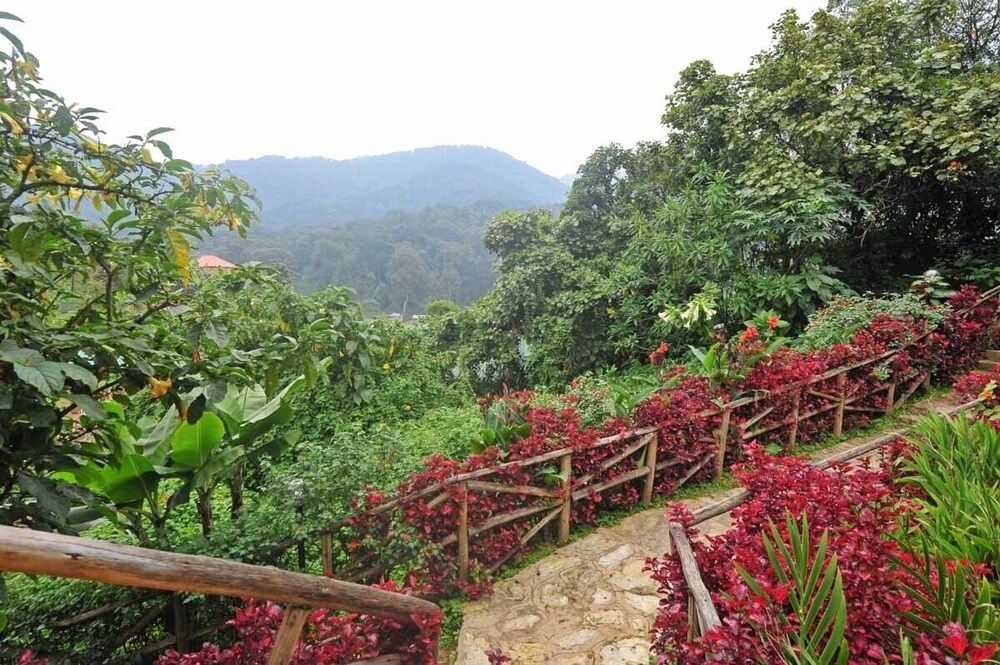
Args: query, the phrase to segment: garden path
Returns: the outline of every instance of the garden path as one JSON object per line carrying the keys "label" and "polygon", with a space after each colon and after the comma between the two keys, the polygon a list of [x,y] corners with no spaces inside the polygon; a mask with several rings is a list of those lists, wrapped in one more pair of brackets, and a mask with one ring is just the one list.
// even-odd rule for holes
{"label": "garden path", "polygon": [[[602,527],[524,569],[511,578],[496,583],[491,597],[464,604],[464,623],[457,642],[457,665],[489,665],[485,651],[499,647],[517,665],[549,663],[555,665],[648,665],[648,633],[658,606],[657,586],[643,569],[647,557],[660,556],[668,549],[662,507],[638,513],[611,527]],[[946,395],[916,402],[901,419],[911,420],[928,411],[942,409],[956,404]],[[705,495],[684,501],[693,511],[739,493],[740,488]],[[729,513],[699,524],[699,533],[714,535],[725,532],[731,523]],[[848,449],[879,435],[852,438],[815,454],[817,460]]]}

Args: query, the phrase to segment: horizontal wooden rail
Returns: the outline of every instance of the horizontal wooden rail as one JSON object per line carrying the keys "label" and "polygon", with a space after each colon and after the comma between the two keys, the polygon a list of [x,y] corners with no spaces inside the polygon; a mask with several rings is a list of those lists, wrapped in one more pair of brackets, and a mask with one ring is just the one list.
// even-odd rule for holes
{"label": "horizontal wooden rail", "polygon": [[190,592],[276,601],[292,607],[313,607],[391,617],[409,623],[414,615],[439,612],[438,606],[426,600],[356,584],[269,567],[252,565],[204,556],[172,553],[83,538],[0,525],[0,570],[78,579],[156,590]]}
{"label": "horizontal wooden rail", "polygon": [[[825,469],[836,463],[845,462],[868,453],[906,434],[901,431],[892,431],[881,436],[814,463],[818,468]],[[749,491],[744,490],[739,493],[722,501],[702,508],[693,512],[694,519],[689,525],[693,526],[729,512],[750,499],[752,495]],[[971,408],[977,404],[979,400],[975,400],[940,411],[941,415],[950,416]]]}

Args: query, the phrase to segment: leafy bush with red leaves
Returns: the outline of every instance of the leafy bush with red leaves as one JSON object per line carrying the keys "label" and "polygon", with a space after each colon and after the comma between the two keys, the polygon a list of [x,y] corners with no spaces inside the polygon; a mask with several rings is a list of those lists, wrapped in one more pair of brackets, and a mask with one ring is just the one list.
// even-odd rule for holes
{"label": "leafy bush with red leaves", "polygon": [[[440,616],[414,616],[412,625],[391,619],[355,614],[338,614],[318,609],[309,615],[291,661],[294,665],[347,663],[384,654],[400,654],[403,663],[410,665],[432,665],[435,661],[437,640],[440,633]],[[236,631],[237,640],[232,647],[224,648],[207,642],[200,651],[181,655],[172,649],[158,658],[156,665],[266,665],[284,614],[280,607],[270,602],[261,603],[251,600],[244,607],[236,609],[234,618],[226,623]],[[394,583],[379,585],[383,589],[400,591]]]}
{"label": "leafy bush with red leaves", "polygon": [[974,370],[957,379],[952,387],[952,393],[964,401],[981,400],[986,407],[995,408],[1000,402],[994,390],[987,390],[989,385],[1000,383],[1000,371],[986,371]]}
{"label": "leafy bush with red leaves", "polygon": [[[900,660],[900,630],[914,635],[913,644],[917,664],[979,662],[993,653],[995,645],[979,645],[970,650],[974,637],[959,628],[965,649],[957,636],[952,642],[922,631],[903,616],[905,612],[933,621],[904,588],[919,586],[904,563],[913,564],[915,558],[890,537],[912,506],[896,494],[891,474],[884,469],[838,467],[822,471],[799,459],[773,457],[757,446],[750,446],[747,462],[737,467],[741,482],[753,494],[750,500],[733,510],[733,529],[721,536],[691,542],[701,571],[723,623],[697,639],[688,640],[686,589],[678,558],[668,555],[647,563],[664,596],[651,635],[658,662],[688,664],[711,662],[738,664],[753,662],[784,662],[781,647],[785,631],[796,630],[795,616],[787,606],[788,588],[771,567],[762,536],[774,524],[787,543],[786,514],[798,520],[804,514],[815,534],[827,531],[830,553],[836,553],[847,606],[847,639],[853,665],[877,665]],[[683,506],[674,506],[668,517],[686,525],[691,517]],[[738,569],[750,575],[767,597],[755,593]]]}

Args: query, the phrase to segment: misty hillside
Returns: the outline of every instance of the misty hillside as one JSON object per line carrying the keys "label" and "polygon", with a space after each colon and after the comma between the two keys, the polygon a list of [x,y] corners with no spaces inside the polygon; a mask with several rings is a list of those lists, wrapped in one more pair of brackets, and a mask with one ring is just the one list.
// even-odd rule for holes
{"label": "misty hillside", "polygon": [[256,187],[264,206],[263,217],[268,227],[310,224],[336,226],[362,218],[377,218],[392,210],[415,211],[434,205],[467,206],[482,201],[496,201],[508,208],[562,203],[569,188],[565,183],[495,149],[471,146],[440,146],[403,152],[344,160],[321,158],[288,158],[271,156],[247,160],[229,160],[220,165]]}
{"label": "misty hillside", "polygon": [[481,239],[485,224],[505,206],[498,203],[481,202],[470,206],[431,206],[416,212],[394,211],[376,219],[361,220],[337,226],[303,224],[292,228],[277,228],[266,225],[251,229],[247,239],[241,239],[233,234],[221,234],[203,244],[202,249],[239,263],[252,261],[283,264],[288,268],[298,289],[309,293],[330,284],[353,287],[369,312],[386,311],[421,312],[430,300],[445,298],[466,305],[485,294],[494,284],[493,258],[483,247]]}

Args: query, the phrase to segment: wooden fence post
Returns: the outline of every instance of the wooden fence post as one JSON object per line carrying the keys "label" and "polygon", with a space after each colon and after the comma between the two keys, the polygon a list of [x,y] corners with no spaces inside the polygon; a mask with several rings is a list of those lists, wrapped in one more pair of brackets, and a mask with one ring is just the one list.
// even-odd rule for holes
{"label": "wooden fence post", "polygon": [[569,539],[571,522],[571,511],[572,491],[571,487],[572,475],[572,456],[571,452],[567,452],[560,460],[560,473],[562,477],[562,491],[563,493],[557,539],[560,544],[565,542]]}
{"label": "wooden fence post", "polygon": [[796,443],[800,412],[801,390],[797,390],[793,402],[791,429],[790,429],[788,441],[788,449],[790,450]]}
{"label": "wooden fence post", "polygon": [[459,578],[460,582],[464,583],[468,581],[469,566],[469,539],[468,516],[468,484],[464,482],[461,486],[461,500],[459,508],[459,520],[457,537],[458,541],[459,569]]}
{"label": "wooden fence post", "polygon": [[695,597],[688,591],[687,598],[688,630],[688,640],[692,641],[701,635],[701,631]]}
{"label": "wooden fence post", "polygon": [[652,437],[647,446],[645,461],[646,466],[648,470],[643,489],[642,501],[644,505],[648,506],[651,502],[655,484],[656,469],[657,463],[657,455],[659,432],[657,431],[651,435]]}
{"label": "wooden fence post", "polygon": [[186,610],[183,604],[183,599],[180,593],[175,592],[172,596],[172,607],[174,619],[174,633],[176,640],[176,649],[178,653],[185,654],[189,652],[188,635],[188,628]]}
{"label": "wooden fence post", "polygon": [[716,434],[718,445],[715,473],[715,479],[719,479],[722,475],[724,468],[725,457],[727,450],[727,444],[731,415],[731,410],[727,409],[722,412],[721,422]]}
{"label": "wooden fence post", "polygon": [[843,429],[843,425],[846,402],[846,372],[841,372],[837,377],[837,390],[839,398],[839,402],[836,409],[835,416],[833,434],[835,438],[841,437]]}
{"label": "wooden fence post", "polygon": [[293,607],[287,607],[283,619],[273,645],[268,661],[268,665],[285,665],[291,661],[305,622],[311,612],[309,608]]}
{"label": "wooden fence post", "polygon": [[332,534],[328,533],[324,533],[322,539],[322,554],[324,574],[329,577],[332,577],[333,571]]}
{"label": "wooden fence post", "polygon": [[891,383],[888,387],[887,391],[885,411],[886,415],[891,414],[894,408],[895,395],[896,383]]}

